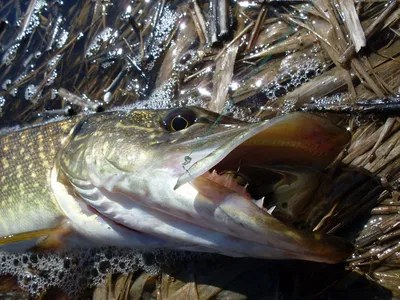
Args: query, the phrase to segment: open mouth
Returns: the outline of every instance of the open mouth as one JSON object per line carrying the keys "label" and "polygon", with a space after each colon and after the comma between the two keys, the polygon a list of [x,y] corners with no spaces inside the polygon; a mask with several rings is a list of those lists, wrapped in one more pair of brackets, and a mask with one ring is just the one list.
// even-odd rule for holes
{"label": "open mouth", "polygon": [[257,206],[271,215],[276,206],[276,202],[274,202],[274,195],[275,187],[273,183],[268,183],[271,181],[279,182],[279,174],[275,173],[269,174],[274,178],[268,178],[263,182],[246,175],[239,167],[236,171],[230,170],[224,170],[219,173],[216,169],[206,172],[202,176],[228,189],[246,199],[253,202]]}
{"label": "open mouth", "polygon": [[[231,140],[206,157],[193,164],[186,173],[179,178],[178,182],[191,182],[201,194],[206,188],[211,197],[210,189],[205,186],[208,182],[212,182],[231,191],[252,202],[260,208],[271,214],[277,206],[278,210],[276,216],[284,222],[298,217],[317,186],[321,173],[336,157],[348,142],[350,136],[348,132],[325,119],[317,116],[299,113],[295,113],[277,119],[248,131],[236,139]],[[198,179],[199,175],[208,180],[200,184]]]}

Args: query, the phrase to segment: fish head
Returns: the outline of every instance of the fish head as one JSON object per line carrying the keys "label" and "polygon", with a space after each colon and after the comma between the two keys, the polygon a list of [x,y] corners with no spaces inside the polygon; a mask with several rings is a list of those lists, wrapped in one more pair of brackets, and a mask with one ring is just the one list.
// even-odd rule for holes
{"label": "fish head", "polygon": [[[298,199],[313,184],[301,179],[302,170],[322,170],[329,165],[349,141],[349,133],[323,117],[302,113],[294,113],[257,123],[246,123],[199,108],[187,107],[169,110],[149,111],[130,111],[110,114],[83,121],[77,126],[59,155],[57,171],[64,175],[71,185],[77,200],[93,209],[97,217],[105,221],[109,232],[119,226],[141,235],[141,246],[156,245],[186,250],[214,252],[235,256],[249,256],[279,259],[302,259],[327,262],[339,262],[350,254],[351,246],[344,241],[317,233],[308,233],[299,231],[274,218],[263,205],[258,204],[252,194],[261,194],[271,186],[271,174],[280,174],[281,178],[275,191],[281,197]],[[80,223],[81,218],[59,194],[58,199],[63,209],[80,231],[87,231],[87,221]],[[282,177],[290,179],[283,189]],[[99,232],[90,232],[99,237]],[[293,205],[294,211],[300,205]]]}
{"label": "fish head", "polygon": [[[84,180],[89,179],[98,183],[103,182],[113,184],[112,177],[119,177],[130,178],[137,189],[139,182],[134,182],[136,177],[149,180],[154,173],[168,175],[162,179],[172,182],[176,185],[179,178],[184,175],[194,163],[204,158],[245,131],[246,123],[195,107],[166,110],[137,110],[114,113],[108,113],[82,120],[74,129],[59,156],[59,160],[62,170],[72,178]],[[116,180],[116,185],[121,186],[121,180]]]}

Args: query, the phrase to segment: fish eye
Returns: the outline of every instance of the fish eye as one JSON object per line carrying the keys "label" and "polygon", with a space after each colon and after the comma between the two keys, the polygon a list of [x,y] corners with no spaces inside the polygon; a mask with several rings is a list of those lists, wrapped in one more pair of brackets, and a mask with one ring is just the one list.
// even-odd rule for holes
{"label": "fish eye", "polygon": [[179,131],[187,128],[196,122],[196,114],[191,110],[187,108],[178,108],[169,112],[164,121],[165,122],[163,122],[167,130],[172,131]]}

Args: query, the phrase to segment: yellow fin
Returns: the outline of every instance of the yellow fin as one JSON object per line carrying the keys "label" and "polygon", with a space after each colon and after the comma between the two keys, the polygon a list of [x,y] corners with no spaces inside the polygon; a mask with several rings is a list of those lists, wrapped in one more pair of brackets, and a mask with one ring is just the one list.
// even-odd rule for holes
{"label": "yellow fin", "polygon": [[65,223],[67,222],[62,222],[59,226],[52,228],[38,230],[19,233],[6,236],[0,237],[0,246],[3,245],[19,242],[33,240],[37,239],[36,245],[33,249],[40,250],[49,250],[58,248],[62,246],[62,237],[63,237],[72,233],[72,229]]}

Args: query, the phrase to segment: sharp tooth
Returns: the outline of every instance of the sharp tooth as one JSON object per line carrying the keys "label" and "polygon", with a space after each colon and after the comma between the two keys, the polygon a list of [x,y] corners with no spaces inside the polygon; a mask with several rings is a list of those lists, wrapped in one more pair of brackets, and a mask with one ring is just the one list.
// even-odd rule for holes
{"label": "sharp tooth", "polygon": [[213,179],[217,178],[218,175],[215,169],[214,168],[211,174],[211,178]]}
{"label": "sharp tooth", "polygon": [[232,173],[227,172],[227,173],[218,174],[218,173],[214,168],[211,172],[211,170],[203,174],[205,177],[212,181],[229,189],[246,198],[247,199],[251,200],[251,196],[250,195],[244,186],[237,181],[242,178],[240,177],[239,177],[235,179]]}
{"label": "sharp tooth", "polygon": [[272,206],[271,208],[267,210],[267,211],[271,216],[273,212],[276,207],[277,206]]}
{"label": "sharp tooth", "polygon": [[262,199],[257,200],[253,200],[253,201],[258,207],[263,208],[264,208],[263,206],[265,197],[260,198]]}

